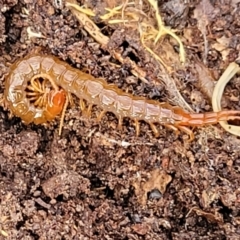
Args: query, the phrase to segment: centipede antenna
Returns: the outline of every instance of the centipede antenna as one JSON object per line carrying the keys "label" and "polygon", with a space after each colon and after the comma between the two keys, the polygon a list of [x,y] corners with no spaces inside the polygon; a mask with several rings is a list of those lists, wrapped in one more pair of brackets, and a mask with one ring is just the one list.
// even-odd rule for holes
{"label": "centipede antenna", "polygon": [[59,136],[61,136],[63,126],[64,120],[65,115],[67,107],[69,103],[69,97],[67,97],[65,102],[63,108],[61,115],[60,123],[59,128]]}

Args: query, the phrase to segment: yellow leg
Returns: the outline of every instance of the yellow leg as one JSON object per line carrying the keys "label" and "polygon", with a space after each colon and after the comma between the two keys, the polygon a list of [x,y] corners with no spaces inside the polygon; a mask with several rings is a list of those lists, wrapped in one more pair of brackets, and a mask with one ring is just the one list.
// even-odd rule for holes
{"label": "yellow leg", "polygon": [[88,107],[88,108],[86,112],[86,117],[90,118],[93,105],[91,103]]}
{"label": "yellow leg", "polygon": [[139,121],[135,119],[135,123],[136,135],[138,137],[140,133],[140,126]]}
{"label": "yellow leg", "polygon": [[119,115],[118,122],[118,130],[122,130],[122,128],[123,118],[120,116]]}
{"label": "yellow leg", "polygon": [[102,118],[106,112],[105,111],[101,111],[99,115],[97,117],[97,122],[100,122]]}
{"label": "yellow leg", "polygon": [[189,137],[188,142],[192,142],[194,139],[194,135],[192,131],[192,130],[185,126],[178,126],[179,129],[189,135]]}
{"label": "yellow leg", "polygon": [[84,111],[86,107],[85,103],[83,99],[80,99],[80,107],[81,111]]}
{"label": "yellow leg", "polygon": [[179,131],[178,128],[173,125],[163,125],[170,129],[174,131],[177,136],[181,133]]}
{"label": "yellow leg", "polygon": [[67,95],[67,97],[69,101],[71,108],[75,107],[74,106],[74,103],[73,98],[71,94],[71,93],[68,92]]}
{"label": "yellow leg", "polygon": [[158,130],[154,124],[153,123],[149,123],[150,126],[156,138],[160,136],[158,135],[160,135]]}

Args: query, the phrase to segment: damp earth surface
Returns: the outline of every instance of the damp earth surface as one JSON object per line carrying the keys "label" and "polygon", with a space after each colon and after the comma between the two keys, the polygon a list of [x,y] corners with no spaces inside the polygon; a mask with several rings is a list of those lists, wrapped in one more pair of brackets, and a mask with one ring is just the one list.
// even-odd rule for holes
{"label": "damp earth surface", "polygon": [[[0,239],[81,239],[85,240],[110,239],[119,240],[156,239],[239,239],[240,229],[240,139],[227,133],[218,125],[193,129],[195,137],[194,141],[189,143],[184,132],[177,135],[171,130],[159,125],[160,137],[156,139],[148,124],[141,122],[140,136],[136,136],[134,124],[131,119],[124,119],[122,131],[117,129],[118,119],[111,113],[106,113],[99,124],[96,120],[96,114],[100,109],[94,106],[91,118],[84,117],[81,113],[78,99],[73,96],[73,104],[67,108],[61,136],[58,136],[59,118],[44,125],[25,124],[2,106],[0,112]],[[75,67],[91,74],[95,77],[105,78],[107,82],[133,94],[177,105],[181,103],[174,95],[161,72],[159,64],[141,44],[138,30],[126,24],[112,24],[101,21],[100,16],[106,13],[106,8],[112,9],[124,3],[127,8],[130,1],[89,0],[77,2],[97,13],[91,19],[110,40],[109,47],[120,52],[123,58],[128,58],[150,76],[145,83],[131,73],[131,64],[119,62],[91,36],[62,1],[32,0],[2,0],[0,4],[0,95],[2,99],[5,86],[5,79],[11,65],[37,48],[43,53],[53,55]],[[179,95],[194,112],[211,111],[211,95],[214,83],[221,75],[230,62],[238,61],[240,46],[240,8],[239,1],[224,0],[220,1],[191,1],[158,1],[158,9],[164,24],[175,31],[180,38],[186,51],[186,64],[179,64],[179,47],[177,42],[169,36],[162,37],[156,51],[172,69],[168,76],[173,80]],[[226,87],[221,107],[227,109],[240,109],[239,97],[240,79],[236,76]],[[147,1],[143,1],[146,16],[155,16]],[[134,1],[128,9],[138,8],[141,1]]]}

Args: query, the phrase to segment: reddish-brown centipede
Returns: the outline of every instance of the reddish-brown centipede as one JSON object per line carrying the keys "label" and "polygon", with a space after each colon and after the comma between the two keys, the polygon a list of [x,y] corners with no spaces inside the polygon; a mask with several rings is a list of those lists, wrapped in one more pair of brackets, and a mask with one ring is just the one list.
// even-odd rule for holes
{"label": "reddish-brown centipede", "polygon": [[[70,66],[66,63],[52,56],[48,56],[38,54],[34,55],[30,55],[14,63],[6,80],[6,86],[4,94],[7,105],[12,112],[26,123],[34,122],[36,124],[44,123],[51,120],[63,110],[66,99],[67,92],[76,95],[80,100],[81,111],[85,111],[89,116],[93,105],[98,105],[102,110],[97,119],[100,120],[106,112],[111,112],[115,114],[118,119],[118,124],[121,128],[123,117],[134,119],[137,136],[140,132],[139,121],[142,120],[148,123],[157,137],[159,132],[154,123],[159,123],[176,131],[179,129],[189,134],[191,139],[194,137],[192,131],[186,126],[200,126],[208,124],[214,124],[222,120],[226,120],[239,119],[240,112],[232,110],[226,111],[203,113],[187,113],[179,107],[174,107],[168,104],[132,95],[123,91],[116,86],[108,84],[104,79],[96,78]],[[40,83],[37,79],[46,79],[50,82],[50,86],[42,80],[44,84]],[[86,110],[84,100],[89,104]]]}

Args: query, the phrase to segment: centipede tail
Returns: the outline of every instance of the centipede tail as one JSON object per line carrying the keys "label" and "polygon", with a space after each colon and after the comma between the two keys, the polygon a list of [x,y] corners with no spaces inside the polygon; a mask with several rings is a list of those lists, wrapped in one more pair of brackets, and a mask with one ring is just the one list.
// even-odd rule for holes
{"label": "centipede tail", "polygon": [[239,120],[240,118],[240,112],[238,111],[229,110],[229,111],[212,112],[204,113],[182,114],[183,118],[178,124],[178,125],[185,126],[197,126],[197,127],[211,124],[215,124],[219,122],[220,121]]}

